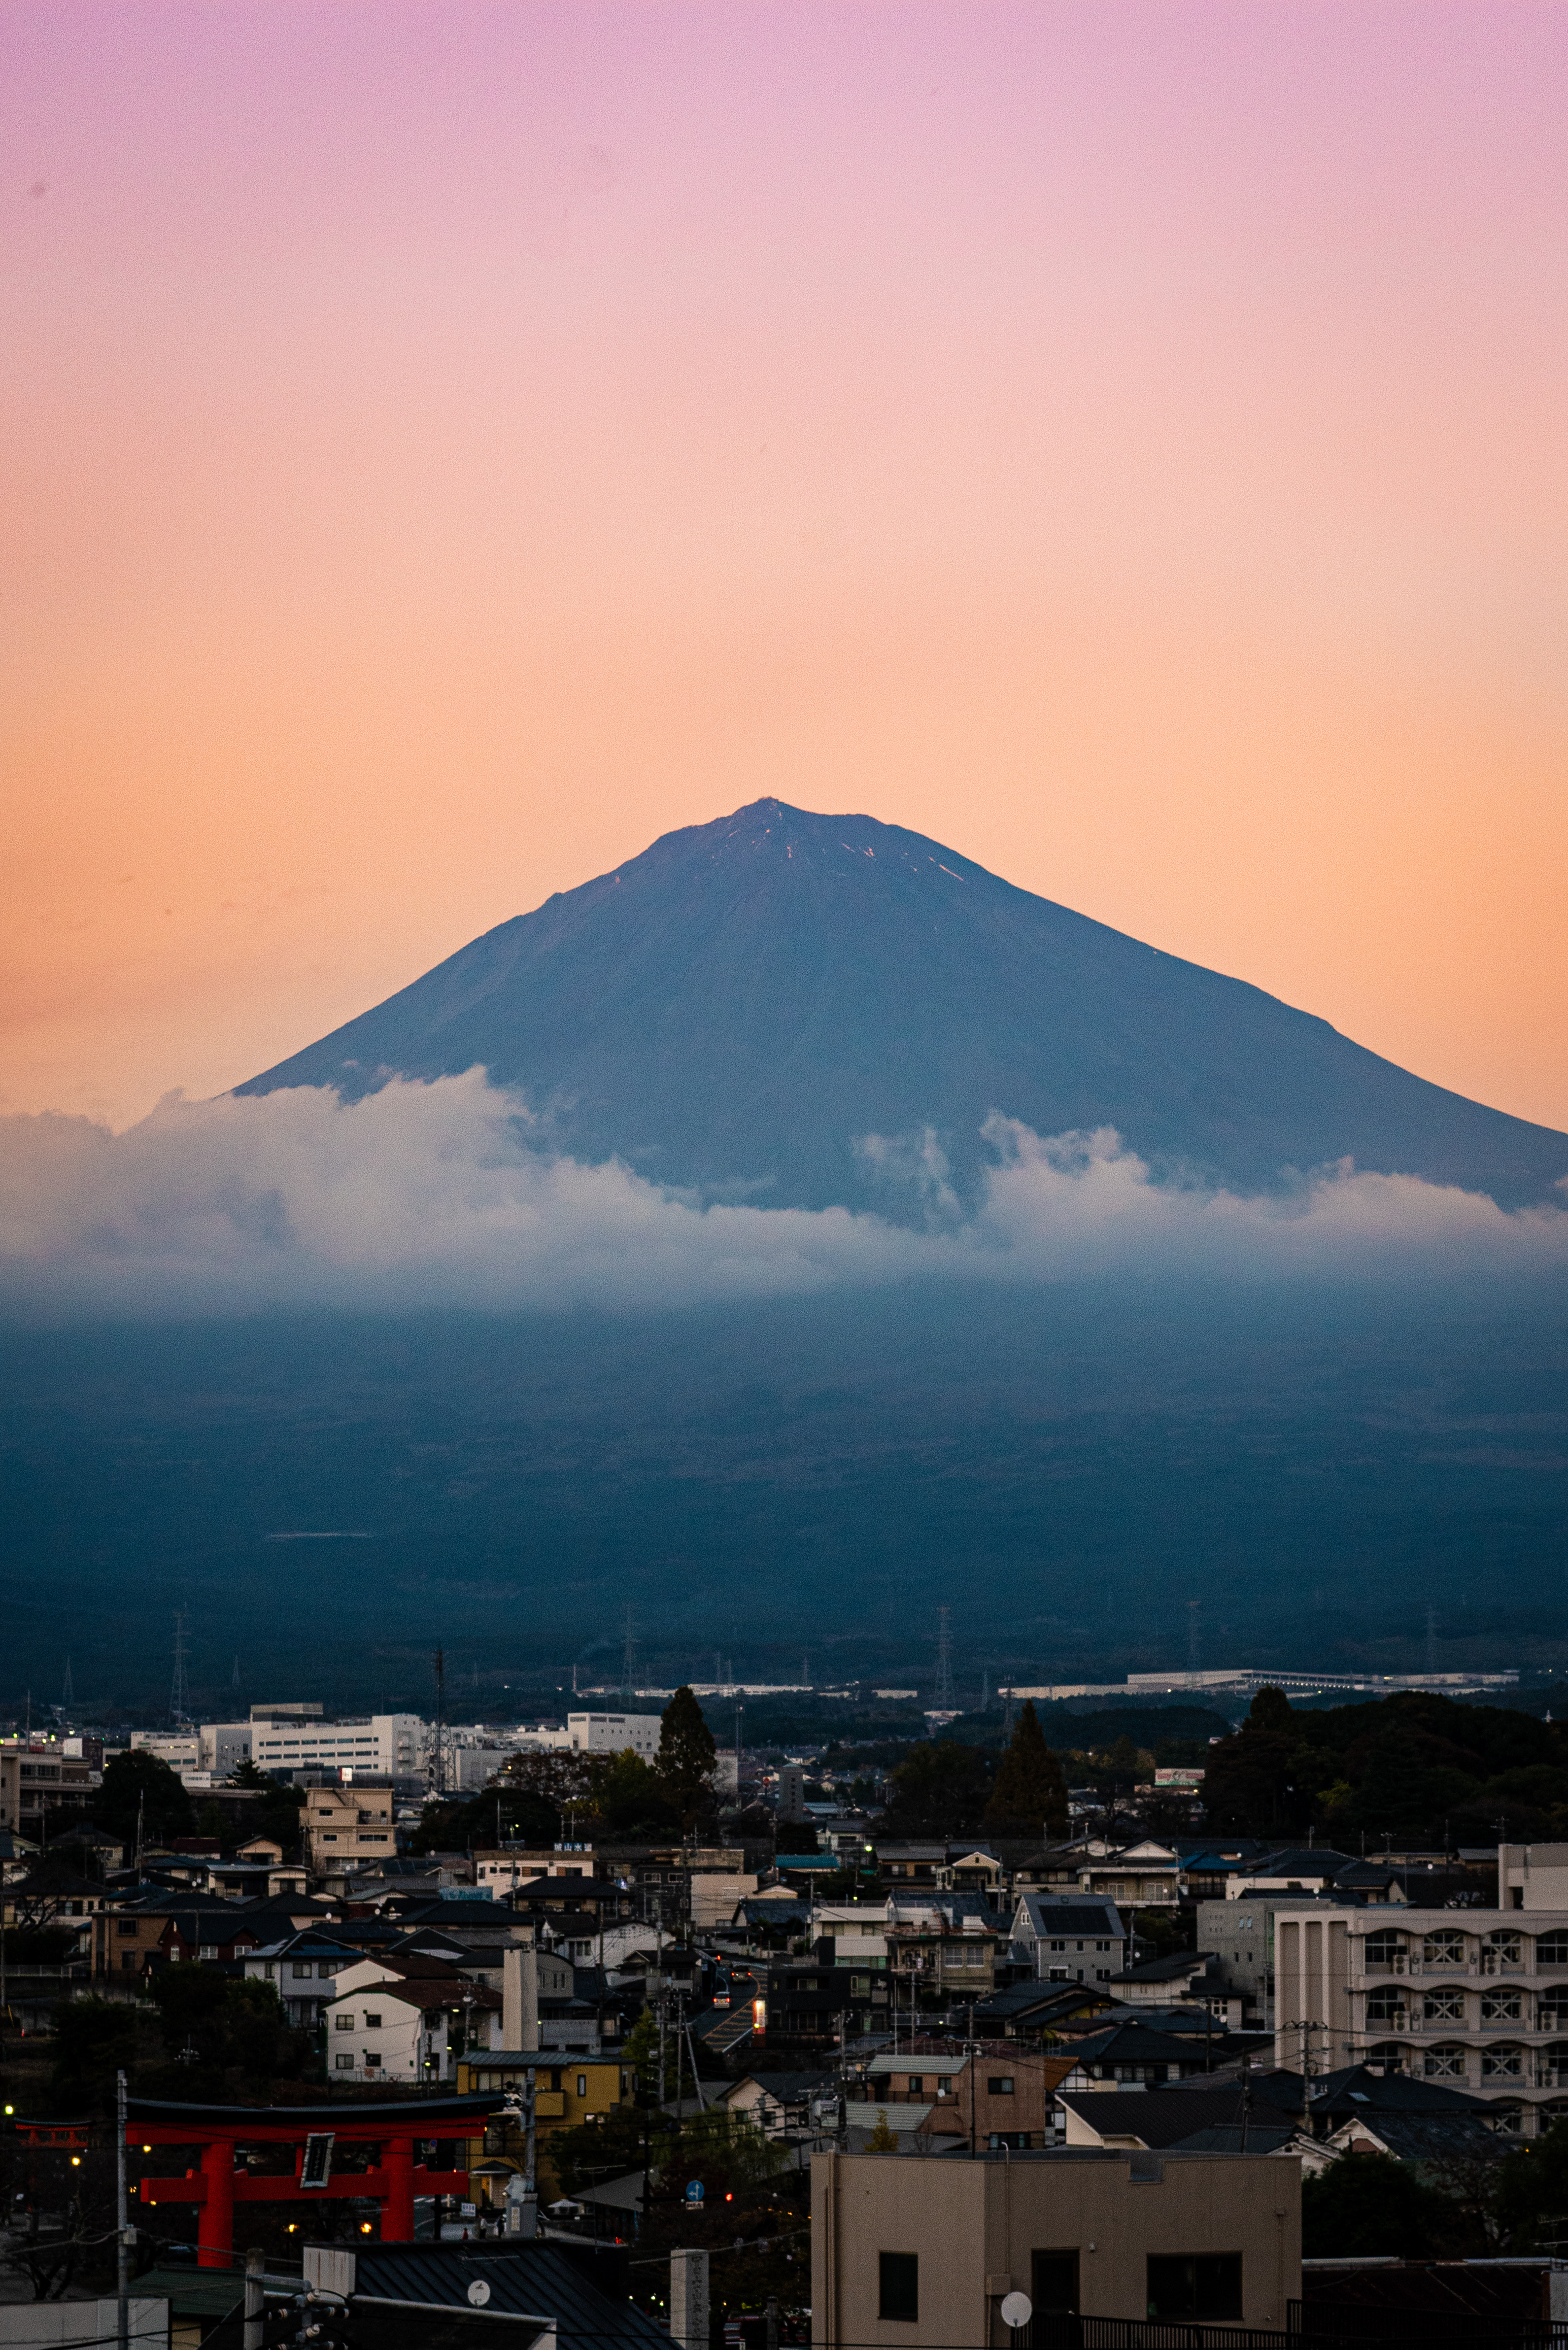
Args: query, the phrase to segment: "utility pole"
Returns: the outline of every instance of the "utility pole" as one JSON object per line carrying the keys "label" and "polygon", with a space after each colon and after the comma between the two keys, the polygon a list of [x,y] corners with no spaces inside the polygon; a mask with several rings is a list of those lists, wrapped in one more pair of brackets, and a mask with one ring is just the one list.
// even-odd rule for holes
{"label": "utility pole", "polygon": [[938,1611],[937,1655],[934,1694],[935,1709],[951,1711],[953,1695],[951,1657],[950,1609],[943,1606]]}
{"label": "utility pole", "polygon": [[118,2350],[129,2350],[129,2234],[126,2168],[127,2103],[126,2074],[122,2069],[117,2073],[116,2106],[117,2122],[116,2168],[117,2193],[116,2220],[117,2335]]}
{"label": "utility pole", "polygon": [[170,1708],[171,1724],[177,1730],[190,1722],[190,1702],[186,1664],[188,1651],[186,1638],[186,1617],[182,1610],[174,1613],[173,1669]]}

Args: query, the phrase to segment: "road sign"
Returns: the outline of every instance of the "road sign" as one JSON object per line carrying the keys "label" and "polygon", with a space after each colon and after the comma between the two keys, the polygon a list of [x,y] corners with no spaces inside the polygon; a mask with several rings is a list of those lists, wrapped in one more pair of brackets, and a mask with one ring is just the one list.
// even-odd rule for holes
{"label": "road sign", "polygon": [[705,2190],[702,2181],[695,2179],[688,2182],[685,2190],[685,2198],[689,2203],[701,2203],[704,2200]]}

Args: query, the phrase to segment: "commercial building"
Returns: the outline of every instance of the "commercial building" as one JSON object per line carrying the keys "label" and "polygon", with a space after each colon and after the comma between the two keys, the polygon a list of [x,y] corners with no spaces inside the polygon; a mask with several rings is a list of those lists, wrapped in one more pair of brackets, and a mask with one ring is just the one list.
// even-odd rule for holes
{"label": "commercial building", "polygon": [[1568,2111],[1568,1908],[1469,1910],[1342,1907],[1322,1904],[1275,1912],[1275,2061],[1302,2072],[1326,2073],[1365,2063],[1469,2092],[1486,2102],[1494,2127],[1509,2134],[1534,2135]]}
{"label": "commercial building", "polygon": [[389,1780],[421,1777],[428,1763],[431,1736],[429,1726],[413,1714],[389,1714],[332,1721],[323,1720],[321,1707],[279,1706],[253,1707],[251,1718],[251,1758],[260,1770],[281,1776],[316,1770],[347,1771]]}
{"label": "commercial building", "polygon": [[1001,2305],[1014,2292],[1027,2295],[1034,2311],[1128,2319],[1217,2320],[1284,2331],[1289,2303],[1301,2295],[1300,2168],[1292,2157],[1096,2150],[961,2155],[815,2154],[812,2163],[813,2344],[984,2349],[1009,2338]]}

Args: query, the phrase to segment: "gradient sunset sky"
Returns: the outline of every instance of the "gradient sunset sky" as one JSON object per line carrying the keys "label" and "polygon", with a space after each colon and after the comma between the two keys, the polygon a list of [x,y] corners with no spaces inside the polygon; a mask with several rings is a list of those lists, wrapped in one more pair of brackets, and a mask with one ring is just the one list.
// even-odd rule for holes
{"label": "gradient sunset sky", "polygon": [[0,615],[7,651],[0,1106],[135,1118],[169,1087],[211,1094],[300,1046],[496,922],[625,859],[658,834],[768,794],[929,831],[1024,886],[1308,1007],[1418,1073],[1521,1115],[1568,1127],[1568,9],[1561,1],[955,5],[233,5],[12,0],[0,21],[5,306]]}

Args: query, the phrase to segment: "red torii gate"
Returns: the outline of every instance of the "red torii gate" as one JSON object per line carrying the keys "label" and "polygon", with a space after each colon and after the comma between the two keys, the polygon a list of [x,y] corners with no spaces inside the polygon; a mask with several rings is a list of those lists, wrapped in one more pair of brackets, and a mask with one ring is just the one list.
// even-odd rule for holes
{"label": "red torii gate", "polygon": [[[377,2104],[326,2102],[309,2106],[250,2108],[130,2099],[126,2132],[127,2148],[149,2150],[154,2146],[201,2147],[201,2167],[180,2177],[143,2178],[138,2189],[142,2203],[185,2202],[198,2205],[198,2266],[227,2269],[233,2262],[234,2202],[377,2199],[381,2204],[381,2241],[413,2241],[415,2195],[467,2197],[471,2187],[467,2170],[433,2170],[414,2158],[419,2144],[482,2137],[487,2118],[503,2107],[503,2095],[436,2095]],[[328,2133],[337,2145],[379,2145],[382,2149],[378,2168],[333,2174],[323,2186],[303,2187],[300,2182],[306,2138]],[[235,2149],[238,2146],[288,2145],[295,2150],[292,2174],[254,2174],[235,2168]]]}

